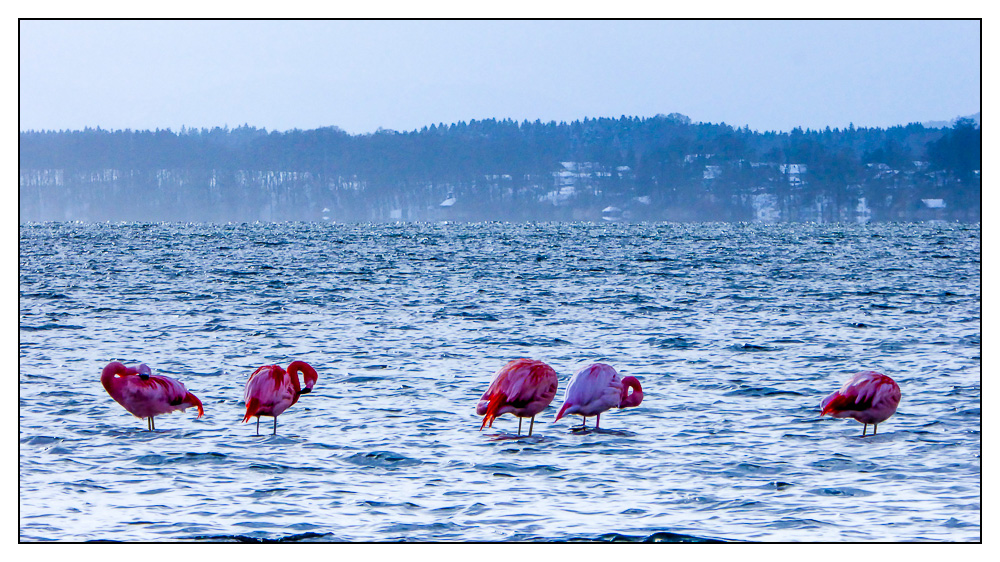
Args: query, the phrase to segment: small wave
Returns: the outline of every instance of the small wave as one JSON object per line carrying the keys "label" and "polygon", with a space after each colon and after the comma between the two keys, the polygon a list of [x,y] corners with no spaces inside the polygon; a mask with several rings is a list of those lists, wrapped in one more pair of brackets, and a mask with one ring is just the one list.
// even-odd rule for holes
{"label": "small wave", "polygon": [[365,466],[388,468],[395,468],[423,464],[422,460],[407,457],[403,455],[390,451],[375,451],[367,453],[357,453],[346,458],[344,460],[353,464]]}
{"label": "small wave", "polygon": [[289,490],[288,488],[275,488],[269,489],[255,490],[249,494],[244,497],[260,498],[273,496],[277,495],[281,495]]}
{"label": "small wave", "polygon": [[495,322],[500,320],[495,316],[489,313],[458,311],[450,311],[443,309],[436,312],[432,315],[434,319],[459,318],[471,320]]}
{"label": "small wave", "polygon": [[313,472],[322,471],[322,468],[305,466],[303,467],[296,467],[278,464],[251,464],[248,469],[263,472],[268,472],[283,473],[291,471],[298,471]]}
{"label": "small wave", "polygon": [[819,520],[804,518],[784,518],[765,525],[767,527],[779,529],[809,529],[827,526],[831,524]]}
{"label": "small wave", "polygon": [[384,502],[372,500],[365,500],[358,503],[370,507],[386,508],[395,507],[410,509],[424,509],[420,505],[410,502],[395,503],[389,502]]}
{"label": "small wave", "polygon": [[203,453],[197,453],[187,452],[189,453],[167,455],[153,454],[142,455],[134,460],[139,464],[148,465],[159,465],[181,463],[216,462],[224,461],[228,458],[226,454],[213,452]]}
{"label": "small wave", "polygon": [[683,308],[667,306],[663,306],[644,305],[635,308],[634,313],[651,314],[655,314],[667,312],[679,312],[685,310]]}
{"label": "small wave", "polygon": [[21,293],[20,296],[22,298],[31,298],[54,299],[67,299],[71,297],[63,293],[56,292],[52,291],[39,291],[41,292]]}
{"label": "small wave", "polygon": [[601,297],[595,297],[586,299],[582,299],[579,303],[594,304],[641,304],[649,301],[649,298],[638,294],[623,294],[619,295],[613,295]]}
{"label": "small wave", "polygon": [[479,470],[496,473],[496,475],[511,476],[509,473],[532,473],[551,474],[566,471],[563,469],[549,465],[520,466],[510,463],[494,463],[492,464],[477,464],[473,467]]}
{"label": "small wave", "polygon": [[840,487],[836,488],[819,488],[807,491],[809,493],[824,496],[836,496],[859,497],[863,497],[873,495],[874,493],[862,489],[846,487]]}
{"label": "small wave", "polygon": [[535,337],[520,339],[503,339],[485,336],[483,337],[474,339],[471,343],[495,346],[513,346],[536,347],[551,347],[569,345],[573,343],[558,337]]}
{"label": "small wave", "polygon": [[355,383],[380,382],[384,380],[382,377],[370,376],[352,376],[342,380],[342,382]]}
{"label": "small wave", "polygon": [[821,469],[845,470],[861,472],[870,472],[876,469],[877,465],[869,461],[856,461],[838,454],[829,458],[816,461],[810,464],[811,467]]}
{"label": "small wave", "polygon": [[[460,539],[462,532],[468,527],[450,522],[445,523],[439,522],[433,523],[394,523],[386,526],[381,529],[384,533],[394,534],[398,533],[402,534],[401,540],[407,540],[408,535],[414,532],[425,531],[432,532],[437,540]],[[442,535],[443,531],[445,533],[450,532],[455,533],[450,536],[447,534]]]}
{"label": "small wave", "polygon": [[766,352],[779,350],[778,348],[765,345],[761,345],[746,343],[742,344],[735,344],[728,347],[731,350],[743,352]]}
{"label": "small wave", "polygon": [[46,445],[60,442],[64,439],[54,437],[46,436],[36,436],[28,438],[19,441],[23,444],[34,445]]}
{"label": "small wave", "polygon": [[646,535],[629,535],[617,533],[611,533],[603,534],[597,537],[575,537],[563,540],[557,540],[552,542],[597,542],[620,543],[723,543],[728,541],[670,532],[661,531]]}
{"label": "small wave", "polygon": [[21,325],[20,329],[24,331],[38,331],[58,329],[74,330],[75,329],[84,329],[84,326],[64,324],[48,323],[39,326]]}
{"label": "small wave", "polygon": [[274,538],[256,537],[245,535],[204,535],[191,537],[187,540],[195,541],[218,542],[257,543],[278,543],[301,542],[346,542],[338,538],[332,533],[325,533],[307,532],[298,534]]}
{"label": "small wave", "polygon": [[685,349],[697,347],[697,343],[682,336],[678,336],[674,337],[667,337],[663,338],[651,337],[642,342],[646,344],[661,348],[670,349]]}

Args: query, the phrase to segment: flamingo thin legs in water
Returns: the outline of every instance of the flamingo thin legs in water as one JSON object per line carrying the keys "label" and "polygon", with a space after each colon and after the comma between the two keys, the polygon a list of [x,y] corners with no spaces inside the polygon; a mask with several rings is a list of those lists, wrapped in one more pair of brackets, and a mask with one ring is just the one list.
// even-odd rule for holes
{"label": "flamingo thin legs in water", "polygon": [[[530,437],[532,435],[533,429],[534,420],[534,416],[531,417],[531,422],[529,426],[529,432],[528,436]],[[518,436],[521,436],[523,418],[518,417],[519,421]]]}
{"label": "flamingo thin legs in water", "polygon": [[[273,427],[273,435],[276,435],[277,421],[277,416],[276,416],[272,419],[274,420]],[[259,431],[259,426],[260,416],[257,416],[256,431],[256,435],[260,436]]]}
{"label": "flamingo thin legs in water", "polygon": [[[583,420],[581,427],[574,427],[570,429],[573,431],[578,432],[582,432],[586,431],[586,422],[587,416],[582,416]],[[594,430],[599,430],[600,416],[600,412],[596,416],[596,422]]]}

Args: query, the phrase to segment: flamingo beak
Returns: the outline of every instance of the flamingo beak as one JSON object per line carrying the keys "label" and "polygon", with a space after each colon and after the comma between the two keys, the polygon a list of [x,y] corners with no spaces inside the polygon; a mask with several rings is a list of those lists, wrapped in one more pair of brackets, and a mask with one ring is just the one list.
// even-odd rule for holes
{"label": "flamingo beak", "polygon": [[139,373],[139,375],[140,379],[144,381],[149,380],[149,374],[147,373]]}
{"label": "flamingo beak", "polygon": [[300,395],[310,393],[312,389],[307,387],[308,388],[301,389],[299,393]]}

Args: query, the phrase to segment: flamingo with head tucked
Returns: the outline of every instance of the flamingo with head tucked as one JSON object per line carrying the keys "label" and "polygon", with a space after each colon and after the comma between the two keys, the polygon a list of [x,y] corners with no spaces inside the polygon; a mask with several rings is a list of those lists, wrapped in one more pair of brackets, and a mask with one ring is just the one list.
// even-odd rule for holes
{"label": "flamingo with head tucked", "polygon": [[602,363],[594,363],[578,371],[568,383],[563,404],[556,416],[556,422],[565,415],[575,414],[583,416],[583,426],[579,429],[585,429],[586,417],[597,415],[596,428],[599,429],[600,414],[612,408],[625,408],[638,406],[644,397],[638,378],[630,376],[621,378],[612,366]]}
{"label": "flamingo with head tucked", "polygon": [[836,418],[850,417],[864,424],[862,437],[866,436],[867,424],[874,424],[873,435],[877,435],[877,424],[883,422],[895,413],[901,398],[900,388],[894,380],[887,376],[873,371],[864,371],[856,374],[837,391],[826,397],[821,404],[821,416],[828,414]]}
{"label": "flamingo with head tucked", "polygon": [[136,417],[147,419],[147,426],[149,431],[155,430],[154,416],[170,413],[177,410],[184,410],[189,407],[198,407],[198,417],[202,417],[204,413],[201,401],[194,395],[188,392],[182,383],[172,378],[161,375],[153,375],[150,368],[144,363],[133,368],[116,361],[108,364],[103,370],[101,377],[101,383],[112,398]]}
{"label": "flamingo with head tucked", "polygon": [[[244,398],[247,408],[243,422],[245,423],[252,417],[257,416],[257,435],[259,435],[259,422],[262,415],[274,417],[274,427],[273,434],[276,434],[277,417],[289,407],[297,402],[301,395],[311,392],[318,379],[318,375],[314,368],[302,361],[294,361],[289,364],[287,371],[278,365],[269,365],[260,367],[250,375],[245,387]],[[305,388],[300,387],[299,373],[303,374]]]}
{"label": "flamingo with head tucked", "polygon": [[519,418],[518,436],[520,435],[522,418],[531,417],[528,437],[532,435],[534,417],[548,406],[554,398],[558,384],[556,373],[551,367],[541,361],[522,358],[510,361],[496,373],[490,385],[477,404],[476,413],[484,417],[480,430],[489,425],[491,428],[494,419],[506,413],[511,413]]}

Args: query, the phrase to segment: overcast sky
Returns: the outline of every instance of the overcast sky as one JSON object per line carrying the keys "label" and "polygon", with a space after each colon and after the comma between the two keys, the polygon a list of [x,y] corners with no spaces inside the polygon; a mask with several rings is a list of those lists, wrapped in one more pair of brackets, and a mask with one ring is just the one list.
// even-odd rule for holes
{"label": "overcast sky", "polygon": [[651,116],[679,112],[696,121],[729,124],[764,131],[808,127],[885,126],[954,118],[980,111],[980,25],[978,21],[20,21],[19,130],[179,128],[250,125],[275,130],[337,126],[352,134],[372,132],[380,127],[405,131],[431,124],[486,118],[570,121],[587,117]]}

